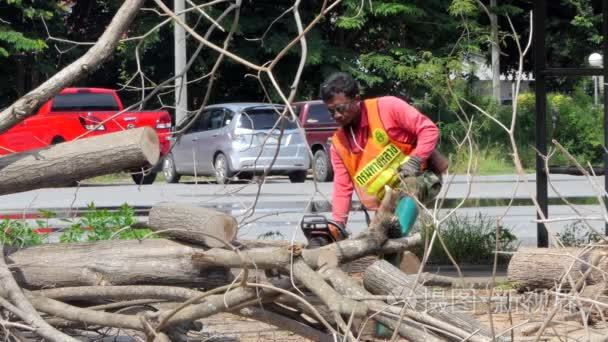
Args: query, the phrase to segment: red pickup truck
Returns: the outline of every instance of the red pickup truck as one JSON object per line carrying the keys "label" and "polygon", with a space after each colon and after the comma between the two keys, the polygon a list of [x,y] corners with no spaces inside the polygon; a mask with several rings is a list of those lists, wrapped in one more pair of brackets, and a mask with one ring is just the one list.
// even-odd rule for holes
{"label": "red pickup truck", "polygon": [[[171,129],[171,119],[168,111],[129,111],[116,115],[120,111],[124,109],[123,104],[116,91],[111,89],[95,88],[66,88],[58,95],[41,106],[38,112],[0,135],[0,155],[31,150],[62,142],[69,141],[81,136],[84,138],[104,134],[145,126],[153,127],[159,135],[161,153],[162,157],[169,151],[170,145],[169,137]],[[153,172],[146,176],[139,173],[132,174],[133,180],[139,184],[152,184],[157,174]]]}
{"label": "red pickup truck", "polygon": [[313,159],[311,165],[312,169],[317,180],[323,182],[328,182],[333,180],[333,170],[330,157],[330,141],[333,134],[339,127],[328,111],[327,106],[319,99],[314,101],[303,101],[294,104],[296,108],[296,113],[300,119],[301,125],[305,131],[307,141],[313,153]]}

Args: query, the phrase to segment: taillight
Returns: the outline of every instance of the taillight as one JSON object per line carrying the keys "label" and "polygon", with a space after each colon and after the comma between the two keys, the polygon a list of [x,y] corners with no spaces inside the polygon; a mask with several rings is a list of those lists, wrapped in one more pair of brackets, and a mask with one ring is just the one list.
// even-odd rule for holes
{"label": "taillight", "polygon": [[80,117],[79,120],[83,127],[88,130],[91,131],[95,130],[98,131],[105,131],[106,127],[102,124],[102,120],[93,116],[87,116],[85,117]]}
{"label": "taillight", "polygon": [[168,121],[161,119],[157,119],[156,122],[156,126],[155,124],[156,129],[170,129],[171,127],[171,122],[170,120]]}

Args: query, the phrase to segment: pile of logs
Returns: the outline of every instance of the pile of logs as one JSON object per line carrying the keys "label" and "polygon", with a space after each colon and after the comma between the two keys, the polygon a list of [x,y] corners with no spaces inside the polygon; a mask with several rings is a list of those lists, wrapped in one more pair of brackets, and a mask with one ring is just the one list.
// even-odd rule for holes
{"label": "pile of logs", "polygon": [[[90,243],[54,244],[5,251],[2,295],[14,308],[7,303],[5,307],[23,321],[32,323],[36,333],[49,340],[69,340],[57,329],[70,328],[112,327],[140,331],[156,341],[179,340],[179,333],[199,319],[222,312],[229,312],[266,322],[294,332],[312,340],[333,341],[334,337],[356,339],[360,322],[370,317],[413,341],[432,341],[469,339],[475,341],[491,341],[489,332],[471,317],[447,312],[425,312],[425,302],[407,299],[424,297],[426,287],[416,282],[416,275],[407,275],[385,261],[379,260],[366,269],[362,283],[340,270],[340,265],[365,256],[403,251],[420,242],[420,236],[388,240],[385,227],[392,218],[388,211],[380,211],[374,218],[366,235],[316,249],[309,249],[279,241],[233,241],[237,225],[232,217],[212,210],[173,204],[161,204],[150,211],[149,226],[165,238],[125,241],[107,241]],[[116,311],[146,302],[145,311]],[[373,295],[385,295],[393,301],[375,299]]]}
{"label": "pile of logs", "polygon": [[[396,222],[393,215],[395,195],[389,190],[365,235],[315,249],[283,241],[256,240],[252,241],[235,241],[238,224],[233,217],[213,210],[180,204],[161,203],[150,211],[148,226],[158,234],[156,238],[129,241],[117,240],[85,243],[53,244],[24,248],[5,246],[0,264],[0,304],[6,311],[3,334],[14,339],[27,339],[27,334],[36,334],[49,341],[76,341],[67,332],[108,327],[137,331],[154,341],[183,340],[185,331],[198,328],[196,321],[224,311],[269,323],[316,341],[356,340],[362,326],[371,318],[411,341],[437,341],[454,340],[489,341],[493,339],[487,328],[468,315],[444,310],[426,311],[423,298],[427,289],[422,283],[423,277],[408,274],[380,259],[365,269],[362,281],[344,272],[341,266],[368,256],[402,252],[422,242],[419,235],[398,239],[387,239],[387,229]],[[38,177],[41,186],[56,185],[97,174],[153,162],[159,144],[146,128],[52,146],[44,150],[0,158],[0,163],[6,171],[0,178],[13,179],[10,188],[3,188],[3,193],[27,189],[32,177]],[[83,154],[97,154],[95,140],[108,139],[122,154],[103,155],[112,159],[102,172],[100,166],[87,165],[93,161],[83,158]],[[63,164],[58,181],[56,171],[42,170],[58,163]],[[12,172],[21,172],[26,179],[19,180]],[[28,173],[23,170],[31,164],[38,165]]]}

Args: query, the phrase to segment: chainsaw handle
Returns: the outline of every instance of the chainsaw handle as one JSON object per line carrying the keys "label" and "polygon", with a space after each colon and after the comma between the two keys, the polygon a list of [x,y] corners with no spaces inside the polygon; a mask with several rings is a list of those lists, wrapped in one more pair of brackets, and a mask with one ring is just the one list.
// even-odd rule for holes
{"label": "chainsaw handle", "polygon": [[351,235],[349,231],[347,230],[345,225],[343,223],[332,220],[327,220],[327,223],[336,227],[340,233],[345,239],[349,237]]}

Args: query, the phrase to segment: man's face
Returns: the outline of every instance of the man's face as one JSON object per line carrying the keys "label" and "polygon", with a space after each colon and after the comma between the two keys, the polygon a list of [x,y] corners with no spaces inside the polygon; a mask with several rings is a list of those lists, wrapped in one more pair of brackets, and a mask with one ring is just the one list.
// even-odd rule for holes
{"label": "man's face", "polygon": [[331,116],[333,117],[337,124],[343,127],[348,126],[356,122],[359,118],[360,112],[359,101],[359,97],[358,95],[353,99],[346,96],[342,93],[340,93],[335,95],[332,99],[326,102],[329,111]]}

